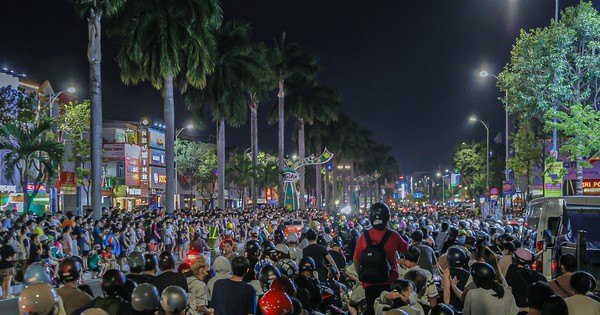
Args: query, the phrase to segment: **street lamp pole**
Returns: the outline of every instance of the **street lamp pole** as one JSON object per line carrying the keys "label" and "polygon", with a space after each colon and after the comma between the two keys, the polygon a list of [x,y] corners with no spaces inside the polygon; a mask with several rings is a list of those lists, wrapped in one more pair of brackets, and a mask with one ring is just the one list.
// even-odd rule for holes
{"label": "street lamp pole", "polygon": [[[505,94],[506,103],[505,108],[505,180],[508,181],[510,180],[509,161],[509,126],[508,99],[508,91],[506,91]],[[497,76],[493,74],[491,74],[484,70],[480,72],[480,76],[483,77],[491,76],[497,80],[499,80]]]}
{"label": "street lamp pole", "polygon": [[[178,165],[176,161],[175,162],[175,197],[176,195],[175,202],[175,208],[178,209],[180,204],[180,197],[178,192],[178,188],[179,184],[177,180],[178,174]],[[177,140],[181,132],[186,129],[193,129],[193,124],[192,126],[191,124],[187,126],[182,128],[177,129],[176,132],[175,140]],[[190,207],[191,205],[191,199],[190,201]],[[191,186],[190,189],[191,191]]]}
{"label": "street lamp pole", "polygon": [[486,189],[489,190],[489,125],[482,121],[474,117],[470,117],[471,122],[472,121],[478,121],[485,127],[486,131]]}

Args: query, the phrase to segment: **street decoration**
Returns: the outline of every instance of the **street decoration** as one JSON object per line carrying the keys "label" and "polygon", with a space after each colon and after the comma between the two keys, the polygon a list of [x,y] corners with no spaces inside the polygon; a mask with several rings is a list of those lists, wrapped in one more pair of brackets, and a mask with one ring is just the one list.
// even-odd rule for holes
{"label": "street decoration", "polygon": [[327,163],[333,158],[334,154],[325,148],[322,154],[318,157],[311,155],[307,157],[295,159],[284,159],[283,179],[285,196],[284,201],[284,207],[289,210],[297,209],[298,204],[298,199],[297,192],[294,184],[300,180],[300,175],[297,170],[301,167],[311,165],[319,165]]}

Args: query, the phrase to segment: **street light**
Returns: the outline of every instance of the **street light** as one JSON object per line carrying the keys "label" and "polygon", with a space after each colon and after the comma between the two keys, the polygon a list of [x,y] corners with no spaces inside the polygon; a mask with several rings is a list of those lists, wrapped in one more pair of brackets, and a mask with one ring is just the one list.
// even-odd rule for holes
{"label": "street light", "polygon": [[475,122],[479,121],[485,128],[486,130],[486,189],[489,190],[489,125],[484,122],[473,116],[472,115],[469,119],[470,121]]}
{"label": "street light", "polygon": [[[508,120],[509,116],[508,111],[508,91],[506,91],[505,94],[505,98],[507,103],[505,106],[505,180],[508,181],[510,180],[509,163],[509,125]],[[486,71],[484,70],[480,72],[480,76],[483,77],[491,76],[497,80],[499,79],[496,75],[490,74]]]}
{"label": "street light", "polygon": [[[175,140],[177,140],[181,132],[186,129],[193,129],[194,126],[191,124],[187,125],[187,126],[177,129],[176,132]],[[179,201],[180,197],[178,193],[178,188],[179,184],[176,179],[175,192],[175,194],[177,197],[175,201],[176,201],[176,203],[175,207],[178,208],[180,203]],[[176,161],[175,164],[175,176],[177,180],[178,172],[178,166]],[[191,199],[190,202],[191,204]]]}
{"label": "street light", "polygon": [[53,105],[61,94],[66,93],[72,94],[76,92],[76,88],[72,87],[69,87],[68,89],[60,91],[56,93],[51,93],[48,95],[49,99],[49,114],[52,118],[53,114],[53,110],[52,109]]}

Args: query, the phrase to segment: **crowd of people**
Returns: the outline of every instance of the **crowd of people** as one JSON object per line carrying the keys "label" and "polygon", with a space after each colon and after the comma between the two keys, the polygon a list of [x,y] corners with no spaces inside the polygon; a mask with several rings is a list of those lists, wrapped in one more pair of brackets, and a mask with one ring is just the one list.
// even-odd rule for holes
{"label": "crowd of people", "polygon": [[[593,292],[596,287],[595,278],[589,273],[576,270],[576,258],[568,253],[561,256],[557,267],[562,275],[549,281],[532,267],[537,253],[532,252],[522,219],[496,220],[456,209],[404,208],[391,210],[384,203],[376,203],[363,213],[342,214],[313,209],[291,211],[275,207],[216,210],[181,209],[168,214],[159,209],[104,209],[102,217],[96,221],[91,211],[39,216],[8,211],[1,215],[0,276],[2,280],[2,298],[11,298],[12,283],[24,281],[25,287],[19,299],[19,310],[21,314],[219,314],[407,314],[411,315],[484,314],[578,315],[600,314],[600,300]],[[95,298],[83,275],[89,272],[91,278],[100,278],[103,295]]]}

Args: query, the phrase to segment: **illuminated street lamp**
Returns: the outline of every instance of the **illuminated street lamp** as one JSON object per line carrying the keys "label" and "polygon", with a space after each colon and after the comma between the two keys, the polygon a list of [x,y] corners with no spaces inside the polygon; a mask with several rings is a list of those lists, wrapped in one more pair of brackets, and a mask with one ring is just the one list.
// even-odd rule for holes
{"label": "illuminated street lamp", "polygon": [[489,190],[489,125],[475,117],[476,116],[472,116],[468,119],[472,122],[476,122],[478,121],[485,127],[486,131],[486,189]]}
{"label": "illuminated street lamp", "polygon": [[51,93],[48,95],[49,99],[49,113],[50,117],[53,117],[53,105],[61,94],[65,93],[65,92],[69,94],[73,94],[76,92],[76,88],[72,87],[69,87],[68,89],[60,91],[56,93]]}

